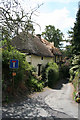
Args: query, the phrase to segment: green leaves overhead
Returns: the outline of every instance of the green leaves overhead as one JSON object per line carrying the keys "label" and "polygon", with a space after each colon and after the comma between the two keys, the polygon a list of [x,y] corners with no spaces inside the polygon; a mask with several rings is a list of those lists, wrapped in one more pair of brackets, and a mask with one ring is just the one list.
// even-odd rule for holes
{"label": "green leaves overhead", "polygon": [[[73,41],[74,41],[73,45],[75,46],[74,49],[73,49],[75,54],[80,54],[80,8],[77,13],[76,20],[74,27],[74,36]],[[76,51],[75,52],[75,50],[76,50]]]}
{"label": "green leaves overhead", "polygon": [[48,40],[50,42],[54,42],[54,46],[56,47],[60,47],[61,43],[60,43],[63,39],[63,34],[59,29],[55,29],[55,27],[51,25],[47,26],[46,25],[45,32],[42,32],[42,37],[43,35],[44,39]]}
{"label": "green leaves overhead", "polygon": [[76,20],[74,24],[74,29],[73,27],[71,31],[68,31],[69,35],[70,41],[69,41],[71,45],[71,51],[73,55],[79,55],[80,53],[80,9],[79,9],[76,16]]}
{"label": "green leaves overhead", "polygon": [[1,24],[0,25],[1,31],[0,31],[2,34],[1,36],[3,41],[6,39],[7,44],[6,44],[9,49],[7,50],[10,51],[10,42],[14,36],[18,35],[20,32],[24,32],[33,34],[35,30],[33,26],[33,24],[38,24],[36,23],[32,20],[32,15],[34,15],[34,14],[41,5],[38,5],[36,8],[32,9],[29,11],[26,10],[26,12],[22,7],[21,3],[18,2],[20,1],[14,0],[5,0],[1,2],[0,3],[0,20]]}

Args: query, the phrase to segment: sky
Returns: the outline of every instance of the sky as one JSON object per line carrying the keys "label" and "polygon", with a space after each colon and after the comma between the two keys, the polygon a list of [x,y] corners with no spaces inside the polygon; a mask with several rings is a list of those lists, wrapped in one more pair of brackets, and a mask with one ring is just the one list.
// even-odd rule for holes
{"label": "sky", "polygon": [[[55,26],[56,30],[57,28],[60,29],[62,31],[66,39],[67,37],[68,39],[68,35],[67,33],[69,29],[70,31],[73,26],[74,28],[74,23],[76,20],[76,16],[78,9],[78,4],[79,0],[23,0],[25,4],[24,7],[25,9],[29,9],[30,6],[30,9],[35,8],[38,4],[42,4],[43,3],[43,5],[41,5],[41,7],[37,10],[36,15],[33,15],[33,21],[35,21],[38,25],[39,23],[40,27],[39,26],[35,24],[35,34],[42,34],[40,33],[44,32],[45,26],[50,25],[51,25]],[[29,4],[28,5],[28,6],[25,5]]]}
{"label": "sky", "polygon": [[67,33],[69,29],[70,31],[73,26],[74,28],[74,23],[76,20],[76,16],[78,9],[78,4],[79,0],[18,0],[21,4],[23,8],[26,12],[28,12],[35,8],[39,5],[41,5],[36,12],[35,11],[32,17],[32,19],[35,23],[34,26],[35,30],[35,34],[40,34],[45,31],[45,26],[50,25],[56,26],[55,27],[56,29],[60,29],[61,31],[61,33],[62,31],[64,35],[64,39],[67,38],[68,38],[68,34]]}

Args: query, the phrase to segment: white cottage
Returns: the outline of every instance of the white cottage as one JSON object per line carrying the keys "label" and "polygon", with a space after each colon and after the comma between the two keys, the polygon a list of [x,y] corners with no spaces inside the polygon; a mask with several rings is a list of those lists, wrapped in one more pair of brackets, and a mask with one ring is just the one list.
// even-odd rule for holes
{"label": "white cottage", "polygon": [[36,69],[37,74],[40,75],[43,65],[44,67],[49,61],[53,60],[54,55],[53,54],[46,46],[41,40],[39,37],[40,36],[34,36],[30,34],[27,35],[24,31],[23,33],[21,33],[15,37],[14,37],[12,42],[13,46],[14,46],[20,51],[24,53],[26,53],[26,59],[29,63],[29,64],[33,65]]}
{"label": "white cottage", "polygon": [[41,39],[42,43],[46,45],[46,46],[51,52],[52,54],[53,52],[54,58],[54,62],[58,63],[56,64],[61,64],[62,62],[62,53],[61,53],[59,48],[54,47],[54,42],[48,42],[47,40],[43,39]]}

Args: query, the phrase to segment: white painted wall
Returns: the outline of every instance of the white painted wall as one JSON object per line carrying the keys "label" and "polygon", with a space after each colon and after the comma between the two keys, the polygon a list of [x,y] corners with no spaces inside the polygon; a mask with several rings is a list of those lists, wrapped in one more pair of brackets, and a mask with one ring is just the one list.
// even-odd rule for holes
{"label": "white painted wall", "polygon": [[36,65],[41,64],[42,64],[41,67],[42,70],[42,67],[46,65],[46,64],[52,60],[54,59],[50,57],[43,57],[43,60],[41,60],[41,56],[32,55],[28,55],[27,54],[26,59],[29,63],[30,61],[32,65],[36,68],[38,74],[38,66]]}

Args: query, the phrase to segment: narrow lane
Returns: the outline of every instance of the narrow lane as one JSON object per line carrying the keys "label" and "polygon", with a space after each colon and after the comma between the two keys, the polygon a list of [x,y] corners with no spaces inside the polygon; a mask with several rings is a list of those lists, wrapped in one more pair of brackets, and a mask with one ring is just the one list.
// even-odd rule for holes
{"label": "narrow lane", "polygon": [[70,118],[72,117],[66,114],[66,113],[54,110],[50,107],[49,106],[49,105],[44,102],[42,98],[38,96],[36,100],[36,98],[29,98],[19,103],[11,104],[12,105],[7,105],[3,106],[3,112],[2,117],[5,118],[27,118],[29,120],[30,117],[30,120],[34,120],[32,119],[36,120],[34,119],[38,120],[38,118],[41,118],[40,120],[42,120],[42,118],[50,118],[50,120],[54,120],[54,118]]}
{"label": "narrow lane", "polygon": [[72,83],[69,83],[68,80],[63,80],[59,81],[59,82],[55,87],[54,89],[46,88],[45,89],[43,92],[34,94],[33,96],[35,97],[39,96],[43,98],[41,99],[45,99],[44,100],[47,105],[50,105],[48,106],[54,110],[56,110],[67,114],[73,118],[78,118],[78,112],[79,114],[78,107],[79,109],[78,105],[79,107],[78,103],[77,103],[73,100],[73,96],[72,96],[74,88],[73,87]]}
{"label": "narrow lane", "polygon": [[3,118],[36,118],[34,117],[39,118],[39,117],[41,118],[45,117],[46,118],[50,117],[51,118],[52,116],[52,119],[50,120],[54,120],[53,118],[78,118],[78,104],[73,101],[72,96],[73,89],[71,83],[66,83],[61,85],[63,86],[59,89],[51,89],[46,87],[43,92],[37,92],[31,95],[30,96],[29,98],[25,98],[25,100],[21,102],[16,103],[8,105],[4,105],[2,109],[3,112],[2,115]]}
{"label": "narrow lane", "polygon": [[51,108],[59,111],[64,112],[69,115],[75,118],[78,118],[78,104],[74,102],[76,101],[73,101],[72,95],[73,91],[73,87],[71,83],[66,83],[68,84],[63,84],[63,88],[62,86],[61,90],[53,90],[53,93],[52,93],[46,97],[45,98],[46,105],[47,103]]}

